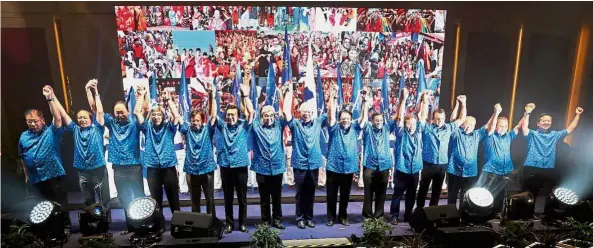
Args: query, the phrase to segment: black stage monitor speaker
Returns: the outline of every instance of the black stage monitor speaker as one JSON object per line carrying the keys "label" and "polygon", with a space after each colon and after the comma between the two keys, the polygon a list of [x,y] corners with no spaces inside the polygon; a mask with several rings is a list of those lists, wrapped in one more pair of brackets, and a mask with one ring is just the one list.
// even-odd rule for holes
{"label": "black stage monitor speaker", "polygon": [[494,247],[494,233],[486,227],[473,226],[473,227],[437,227],[434,236],[434,240],[436,244],[439,244],[439,247],[448,248],[466,247],[479,248],[489,248]]}
{"label": "black stage monitor speaker", "polygon": [[171,236],[177,239],[197,238],[212,237],[216,237],[221,238],[223,226],[221,221],[216,217],[210,214],[206,214],[189,212],[175,211],[171,220]]}
{"label": "black stage monitor speaker", "polygon": [[569,216],[580,222],[586,223],[587,222],[593,222],[593,201],[588,200],[586,201],[581,201],[581,202],[569,209]]}
{"label": "black stage monitor speaker", "polygon": [[459,226],[460,222],[460,214],[455,205],[442,205],[440,206],[433,206],[421,208],[416,208],[413,213],[410,219],[409,224],[415,231],[419,233],[427,229],[432,230],[436,227],[452,227]]}

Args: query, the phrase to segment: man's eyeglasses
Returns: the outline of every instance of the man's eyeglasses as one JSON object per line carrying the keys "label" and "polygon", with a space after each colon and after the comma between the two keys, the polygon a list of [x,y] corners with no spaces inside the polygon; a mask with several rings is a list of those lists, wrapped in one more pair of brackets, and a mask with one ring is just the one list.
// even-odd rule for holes
{"label": "man's eyeglasses", "polygon": [[40,120],[26,120],[26,123],[29,124],[36,124],[40,122]]}

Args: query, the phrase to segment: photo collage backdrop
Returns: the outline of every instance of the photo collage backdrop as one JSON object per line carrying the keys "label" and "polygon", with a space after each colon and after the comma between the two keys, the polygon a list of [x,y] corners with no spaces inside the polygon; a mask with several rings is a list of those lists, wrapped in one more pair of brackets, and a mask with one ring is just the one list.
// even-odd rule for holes
{"label": "photo collage backdrop", "polygon": [[299,106],[303,101],[304,83],[310,43],[315,81],[320,76],[324,91],[340,77],[345,103],[351,103],[355,66],[359,64],[362,85],[372,87],[372,105],[370,111],[380,111],[382,102],[383,79],[387,80],[390,110],[395,113],[401,84],[410,90],[410,99],[406,106],[412,111],[417,103],[418,92],[424,89],[432,90],[431,109],[437,108],[439,101],[443,57],[446,11],[426,9],[389,9],[367,8],[246,6],[115,6],[123,86],[125,91],[139,84],[150,85],[152,75],[156,77],[158,91],[169,90],[178,96],[180,78],[184,72],[190,89],[192,109],[206,109],[206,96],[203,83],[215,80],[220,97],[221,109],[235,98],[233,88],[234,80],[240,78],[243,83],[250,84],[253,69],[256,80],[259,107],[264,103],[268,75],[271,62],[278,88],[280,89],[285,39],[289,41],[291,73],[295,82],[294,114],[297,118]]}

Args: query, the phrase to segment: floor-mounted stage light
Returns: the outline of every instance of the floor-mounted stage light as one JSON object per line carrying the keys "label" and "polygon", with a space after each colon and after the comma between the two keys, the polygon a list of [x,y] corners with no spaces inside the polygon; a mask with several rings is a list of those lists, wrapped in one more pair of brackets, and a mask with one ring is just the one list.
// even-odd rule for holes
{"label": "floor-mounted stage light", "polygon": [[559,187],[555,189],[550,195],[547,200],[545,205],[544,212],[545,218],[543,219],[547,222],[555,220],[561,220],[569,216],[570,209],[574,206],[579,202],[579,196],[573,190],[566,188]]}
{"label": "floor-mounted stage light", "polygon": [[41,239],[51,243],[58,242],[64,242],[68,237],[65,231],[65,216],[59,204],[51,201],[41,201],[34,206],[29,215],[29,221],[33,233]]}
{"label": "floor-mounted stage light", "polygon": [[95,235],[102,234],[108,234],[109,230],[110,223],[108,209],[106,209],[99,203],[95,203],[84,209],[83,211],[79,212],[79,219],[80,231],[83,236]]}
{"label": "floor-mounted stage light", "polygon": [[514,220],[525,219],[533,217],[533,206],[535,202],[534,196],[529,192],[524,192],[512,195],[508,198],[508,206],[505,220]]}
{"label": "floor-mounted stage light", "polygon": [[463,220],[474,223],[479,222],[485,222],[489,220],[491,216],[494,199],[492,194],[488,190],[484,188],[472,188],[466,192],[463,198],[464,208],[463,212],[461,214]]}
{"label": "floor-mounted stage light", "polygon": [[149,243],[158,242],[162,239],[162,230],[164,227],[164,218],[158,209],[156,201],[149,197],[136,198],[129,206],[127,213],[127,218],[128,230],[135,233],[130,238],[130,243],[140,245]]}

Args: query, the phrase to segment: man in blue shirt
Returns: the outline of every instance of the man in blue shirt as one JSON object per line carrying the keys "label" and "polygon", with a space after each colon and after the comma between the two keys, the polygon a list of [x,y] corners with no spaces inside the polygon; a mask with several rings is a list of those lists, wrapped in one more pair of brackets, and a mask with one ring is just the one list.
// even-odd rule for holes
{"label": "man in blue shirt", "polygon": [[[163,187],[166,194],[170,209],[172,213],[180,210],[179,197],[179,185],[176,167],[177,161],[174,144],[174,137],[181,118],[173,100],[171,99],[170,92],[166,91],[162,95],[162,101],[167,104],[170,116],[170,120],[166,119],[165,111],[163,107],[159,106],[152,107],[149,115],[151,119],[138,118],[138,122],[142,125],[141,129],[146,138],[146,144],[143,156],[143,164],[146,168],[146,176],[151,196],[155,200],[163,215]],[[139,100],[136,104],[142,105],[145,98],[146,91],[141,89]]]}
{"label": "man in blue shirt", "polygon": [[485,163],[482,169],[482,175],[479,180],[478,185],[488,189],[492,194],[494,198],[493,213],[499,219],[504,198],[504,194],[508,177],[514,168],[511,157],[511,143],[516,138],[524,119],[524,116],[515,127],[508,133],[509,120],[505,117],[499,117],[500,112],[497,111],[491,120],[496,128],[493,134],[484,138],[485,158]]}
{"label": "man in blue shirt", "polygon": [[[67,130],[73,133],[74,149],[74,162],[73,166],[78,170],[79,185],[84,197],[84,202],[87,207],[97,202],[94,195],[98,193],[100,201],[110,217],[110,195],[107,171],[104,153],[103,137],[105,128],[104,125],[104,113],[101,100],[97,90],[97,79],[92,79],[87,84],[85,88],[89,96],[94,98],[96,109],[96,115],[95,119],[89,111],[82,110],[77,113],[77,123],[74,123],[57,99],[55,100],[62,118]],[[94,191],[99,188],[99,192]]]}
{"label": "man in blue shirt", "polygon": [[[141,162],[140,161],[140,145],[139,141],[141,128],[140,119],[144,120],[142,108],[145,107],[141,104],[136,104],[133,115],[130,115],[124,101],[117,101],[114,107],[114,115],[109,114],[105,114],[104,119],[104,125],[108,128],[109,132],[108,160],[112,165],[114,172],[114,181],[120,203],[125,210],[124,213],[127,217],[127,209],[129,205],[134,199],[145,196]],[[87,91],[87,99],[92,110],[96,111],[96,105],[90,92],[91,91]],[[146,91],[145,86],[137,86],[137,92]],[[128,230],[124,230],[121,235],[127,234]]]}
{"label": "man in blue shirt", "polygon": [[[535,104],[531,103],[525,107],[525,112],[526,116],[522,126],[522,133],[527,139],[527,153],[524,164],[523,176],[524,176],[523,190],[531,192],[536,200],[541,188],[546,184],[550,184],[553,189],[557,184],[558,172],[555,168],[556,156],[556,147],[558,142],[575,130],[578,125],[583,109],[579,106],[575,111],[575,117],[569,126],[563,131],[550,130],[552,123],[552,117],[548,114],[541,114],[537,123],[538,130],[531,130],[528,128],[529,124],[529,116],[535,107]],[[532,212],[534,209],[535,203],[533,205]]]}
{"label": "man in blue shirt", "polygon": [[416,195],[416,190],[418,183],[419,173],[422,168],[422,134],[428,114],[428,94],[425,92],[421,93],[421,104],[419,110],[418,117],[412,114],[406,115],[406,104],[409,94],[408,90],[404,88],[398,111],[398,118],[396,124],[395,133],[397,138],[395,148],[395,169],[393,178],[394,184],[394,191],[390,209],[391,219],[392,225],[397,225],[400,209],[401,196],[406,192],[404,221],[408,222],[414,206]]}
{"label": "man in blue shirt", "polygon": [[[362,113],[361,117],[363,129],[363,169],[362,178],[364,186],[364,194],[362,214],[364,219],[373,218],[382,218],[384,214],[385,197],[389,175],[389,170],[393,164],[392,155],[390,151],[389,136],[393,131],[395,125],[393,120],[389,120],[387,124],[384,124],[385,120],[383,115],[379,113],[373,113],[371,116],[371,123],[367,123],[368,109],[367,102],[368,88],[362,98]],[[375,202],[373,212],[373,199]]]}
{"label": "man in blue shirt", "polygon": [[193,110],[190,115],[190,123],[185,122],[181,119],[180,133],[185,137],[185,154],[184,169],[187,179],[191,196],[192,208],[192,212],[201,213],[201,193],[203,190],[206,201],[206,210],[208,214],[216,215],[214,200],[214,172],[216,169],[216,164],[214,160],[213,145],[213,138],[215,131],[214,126],[217,114],[217,110],[212,83],[206,85],[209,97],[209,102],[210,121],[206,121],[205,115],[198,110]]}
{"label": "man in blue shirt", "polygon": [[[216,118],[215,125],[221,135],[221,139],[216,143],[217,162],[220,167],[221,178],[224,195],[226,222],[224,232],[228,234],[232,232],[234,228],[233,207],[234,192],[236,191],[239,205],[239,231],[246,232],[249,230],[245,227],[247,215],[247,202],[246,198],[248,174],[248,167],[250,163],[247,145],[247,135],[251,128],[252,116],[247,107],[243,109],[246,120],[239,120],[239,110],[236,105],[227,105],[225,116],[225,120],[219,117]],[[245,85],[241,85],[240,96],[243,102],[248,98],[248,90]]]}
{"label": "man in blue shirt", "polygon": [[326,167],[327,173],[327,210],[328,220],[327,225],[332,227],[336,219],[336,207],[339,189],[340,193],[339,211],[337,219],[343,226],[348,226],[347,208],[353,179],[353,175],[359,171],[358,164],[357,139],[362,129],[360,124],[364,124],[363,118],[356,121],[352,121],[352,113],[345,109],[340,111],[338,115],[339,121],[339,125],[337,125],[336,116],[337,100],[336,96],[337,90],[337,84],[329,92],[328,111],[328,127],[329,131],[328,154],[328,158]]}
{"label": "man in blue shirt", "polygon": [[[313,113],[314,106],[308,105],[301,105],[301,116],[300,120],[293,120],[291,104],[283,104],[284,119],[292,134],[292,159],[291,164],[293,168],[296,187],[296,210],[297,226],[302,229],[307,227],[314,228],[315,224],[313,221],[313,210],[316,186],[318,181],[318,173],[322,163],[322,158],[320,144],[320,134],[322,126],[327,122],[327,116],[323,115],[318,118],[314,118]],[[292,103],[293,93],[292,82],[288,84],[289,91],[285,96],[285,103]]]}
{"label": "man in blue shirt", "polygon": [[[56,99],[53,90],[50,86],[44,86],[43,93],[49,105],[53,118],[52,124],[46,126],[44,117],[42,112],[36,109],[31,109],[25,112],[25,117],[29,130],[23,132],[19,138],[18,149],[19,155],[22,160],[22,164],[26,183],[32,184],[44,199],[56,202],[62,205],[63,210],[68,213],[67,193],[61,189],[61,181],[65,173],[60,155],[60,142],[63,134],[62,123],[62,119],[55,101]],[[69,215],[65,215],[64,221],[66,229],[64,231],[68,234],[70,227],[70,220]]]}
{"label": "man in blue shirt", "polygon": [[[478,148],[481,141],[484,137],[492,135],[496,127],[492,125],[494,116],[502,110],[498,103],[494,108],[494,113],[489,121],[487,125],[477,130],[474,129],[476,122],[475,118],[471,116],[467,116],[465,121],[460,129],[455,129],[452,134],[450,143],[451,145],[450,157],[447,170],[448,186],[448,204],[457,204],[457,194],[462,199],[467,191],[476,184],[478,177]],[[461,201],[459,209],[463,214],[464,206],[463,201]]]}
{"label": "man in blue shirt", "polygon": [[456,121],[454,118],[451,123],[445,123],[446,117],[445,111],[442,109],[435,110],[432,117],[432,124],[426,124],[422,134],[423,140],[423,155],[423,169],[422,169],[416,205],[421,208],[425,206],[425,201],[428,189],[432,181],[432,188],[430,202],[429,206],[434,206],[438,204],[445,175],[447,168],[449,151],[448,151],[451,134],[456,130],[458,130],[460,125],[465,121],[466,115],[466,97],[460,94],[457,99],[453,112],[452,117],[456,117],[460,104],[461,106],[461,113]]}
{"label": "man in blue shirt", "polygon": [[[285,127],[285,123],[280,121],[275,117],[274,108],[269,105],[262,107],[261,114],[261,119],[257,118],[253,118],[252,132],[254,144],[253,159],[251,168],[256,174],[257,185],[259,186],[260,204],[262,222],[279,229],[285,229],[284,225],[281,223],[282,217],[281,201],[282,183],[283,174],[286,170],[285,163],[285,155],[283,145],[282,132]],[[250,101],[245,97],[246,106],[251,113],[255,112]],[[270,211],[270,198],[272,205],[272,215]]]}

